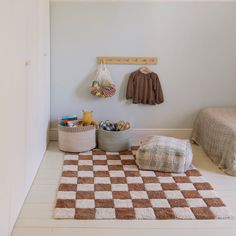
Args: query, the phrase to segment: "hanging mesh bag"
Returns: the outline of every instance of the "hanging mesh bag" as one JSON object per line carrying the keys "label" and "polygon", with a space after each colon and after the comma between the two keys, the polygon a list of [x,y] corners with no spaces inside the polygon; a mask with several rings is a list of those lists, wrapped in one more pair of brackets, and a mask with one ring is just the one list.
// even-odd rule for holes
{"label": "hanging mesh bag", "polygon": [[111,77],[110,73],[105,64],[102,63],[98,66],[95,79],[92,83],[92,85],[90,89],[91,94],[95,95],[96,96],[105,98],[110,97],[112,97],[115,93],[116,91],[116,87],[111,78]]}

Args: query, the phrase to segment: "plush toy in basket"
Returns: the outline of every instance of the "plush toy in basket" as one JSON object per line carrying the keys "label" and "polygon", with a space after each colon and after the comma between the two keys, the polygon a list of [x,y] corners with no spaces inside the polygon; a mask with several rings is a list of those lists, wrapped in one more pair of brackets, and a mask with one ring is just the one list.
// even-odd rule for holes
{"label": "plush toy in basket", "polygon": [[109,131],[121,131],[128,130],[130,128],[130,124],[129,122],[121,121],[120,121],[116,123],[112,122],[108,120],[104,121],[106,122],[100,122],[99,127],[101,129]]}
{"label": "plush toy in basket", "polygon": [[93,115],[92,117],[93,111],[83,111],[83,116],[81,124],[83,126],[92,125],[97,126],[97,121],[93,119]]}

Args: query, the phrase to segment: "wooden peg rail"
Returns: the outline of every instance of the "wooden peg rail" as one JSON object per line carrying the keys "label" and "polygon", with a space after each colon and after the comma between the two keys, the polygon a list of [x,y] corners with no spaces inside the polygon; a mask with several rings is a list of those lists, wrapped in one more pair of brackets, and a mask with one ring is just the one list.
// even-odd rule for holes
{"label": "wooden peg rail", "polygon": [[98,63],[111,64],[123,64],[144,65],[153,65],[157,64],[157,57],[99,57],[97,58],[98,62]]}

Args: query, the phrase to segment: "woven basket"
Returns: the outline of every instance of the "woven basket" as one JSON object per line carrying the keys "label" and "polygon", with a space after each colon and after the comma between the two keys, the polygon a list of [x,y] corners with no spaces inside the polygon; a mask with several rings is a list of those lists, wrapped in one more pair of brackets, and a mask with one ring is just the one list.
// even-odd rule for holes
{"label": "woven basket", "polygon": [[59,149],[63,151],[70,152],[83,152],[88,151],[96,147],[96,130],[95,126],[89,125],[91,126],[77,127],[67,127],[58,125],[58,131]]}
{"label": "woven basket", "polygon": [[100,149],[105,150],[103,151],[115,152],[127,150],[130,148],[131,144],[131,131],[130,129],[122,131],[107,131],[102,129],[98,129],[97,133],[98,147]]}

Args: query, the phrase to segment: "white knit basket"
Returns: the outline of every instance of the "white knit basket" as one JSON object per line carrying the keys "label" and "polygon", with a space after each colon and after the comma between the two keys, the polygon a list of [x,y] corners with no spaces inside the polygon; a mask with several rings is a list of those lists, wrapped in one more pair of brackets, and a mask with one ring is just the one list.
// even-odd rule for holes
{"label": "white knit basket", "polygon": [[95,126],[89,125],[91,126],[77,127],[67,127],[58,125],[58,131],[59,149],[63,151],[70,152],[83,152],[88,151],[96,147],[96,130]]}

